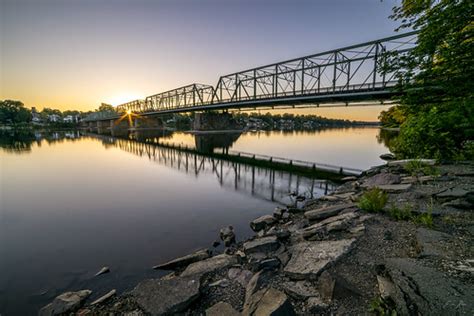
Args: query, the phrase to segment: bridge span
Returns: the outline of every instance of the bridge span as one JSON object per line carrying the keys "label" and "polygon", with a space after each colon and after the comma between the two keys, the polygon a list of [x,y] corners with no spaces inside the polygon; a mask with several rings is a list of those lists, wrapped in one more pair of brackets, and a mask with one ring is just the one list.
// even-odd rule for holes
{"label": "bridge span", "polygon": [[311,103],[315,106],[327,104],[367,101],[380,101],[389,100],[398,93],[393,89],[397,82],[395,72],[387,70],[388,61],[395,55],[405,54],[415,47],[417,42],[417,31],[358,44],[245,70],[221,76],[215,86],[194,83],[186,86],[149,96],[142,100],[135,100],[117,106],[117,113],[109,113],[99,112],[91,114],[85,121],[96,121],[116,119],[126,114],[134,113],[146,116],[186,112],[227,110],[266,107],[276,107]]}

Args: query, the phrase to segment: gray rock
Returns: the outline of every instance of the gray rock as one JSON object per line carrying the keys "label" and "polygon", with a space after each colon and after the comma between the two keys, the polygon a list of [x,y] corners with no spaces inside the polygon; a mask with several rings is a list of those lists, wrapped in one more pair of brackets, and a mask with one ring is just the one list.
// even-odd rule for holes
{"label": "gray rock", "polygon": [[249,282],[252,278],[254,274],[250,271],[245,269],[236,268],[233,268],[229,269],[228,274],[229,279],[236,281],[244,287],[246,287]]}
{"label": "gray rock", "polygon": [[466,209],[466,210],[474,208],[474,205],[468,201],[467,200],[458,198],[458,199],[451,200],[442,204],[442,206],[447,207],[453,207],[457,209]]}
{"label": "gray rock", "polygon": [[303,229],[302,234],[305,239],[311,239],[314,235],[319,234],[326,234],[330,232],[344,229],[349,227],[351,222],[359,216],[357,213],[353,212],[346,213],[331,217]]}
{"label": "gray rock", "polygon": [[253,275],[253,276],[249,281],[246,287],[245,296],[244,307],[248,306],[250,304],[252,295],[258,291],[264,282],[264,273],[265,272],[261,271]]}
{"label": "gray rock", "polygon": [[223,302],[218,302],[206,310],[206,316],[238,316],[241,314],[235,310],[229,303]]}
{"label": "gray rock", "polygon": [[435,195],[439,198],[444,198],[448,199],[450,198],[452,199],[465,197],[471,192],[461,188],[452,188],[445,190]]}
{"label": "gray rock", "polygon": [[328,308],[328,304],[324,303],[320,297],[309,297],[307,301],[307,309],[310,313],[314,314],[318,314],[323,312]]}
{"label": "gray rock", "polygon": [[335,201],[350,200],[355,194],[355,192],[354,192],[350,191],[352,192],[348,192],[337,194],[327,195],[320,198],[320,200],[325,201],[329,201],[333,202]]}
{"label": "gray rock", "polygon": [[377,187],[384,191],[391,193],[395,193],[402,192],[409,190],[412,186],[412,184],[389,184],[385,185],[377,185]]}
{"label": "gray rock", "polygon": [[284,240],[290,237],[291,234],[289,230],[285,228],[283,228],[271,227],[265,234],[265,236],[275,236],[280,240]]}
{"label": "gray rock", "polygon": [[331,302],[333,298],[336,281],[331,275],[329,272],[325,271],[324,270],[318,279],[318,284],[320,296],[323,302],[327,303]]}
{"label": "gray rock", "polygon": [[388,259],[386,263],[391,279],[396,286],[396,291],[392,298],[395,302],[397,307],[397,312],[401,315],[415,314],[422,315],[471,315],[474,308],[474,287],[470,284],[465,284],[434,269],[422,265],[419,260],[404,258]]}
{"label": "gray rock", "polygon": [[389,166],[399,166],[404,167],[408,164],[414,161],[416,161],[426,165],[434,165],[436,164],[436,160],[432,159],[405,159],[403,160],[398,160],[390,161],[386,164]]}
{"label": "gray rock", "polygon": [[93,291],[87,290],[82,290],[75,292],[66,292],[56,297],[53,302],[47,305],[40,309],[39,314],[41,316],[54,315],[58,315],[71,312],[79,308],[83,302]]}
{"label": "gray rock", "polygon": [[197,300],[200,294],[199,290],[200,282],[198,277],[190,278],[177,277],[175,278],[166,280],[158,279],[152,279],[146,280],[140,283],[132,290],[131,294],[140,307],[149,314],[154,315],[169,315],[185,311],[193,302]]}
{"label": "gray rock", "polygon": [[273,217],[277,219],[281,219],[283,215],[286,211],[286,209],[280,207],[276,207],[273,213]]}
{"label": "gray rock", "polygon": [[103,267],[94,275],[97,276],[110,272],[110,271],[109,267],[105,266]]}
{"label": "gray rock", "polygon": [[264,289],[257,292],[252,296],[248,306],[245,306],[242,314],[244,315],[265,316],[269,315],[274,316],[278,316],[295,315],[295,312],[289,300],[286,295],[282,292],[272,288]]}
{"label": "gray rock", "polygon": [[450,249],[446,249],[446,244],[445,243],[453,238],[451,235],[441,232],[421,227],[417,229],[416,236],[418,245],[420,246],[422,250],[419,257],[439,256],[446,257],[447,251]]}
{"label": "gray rock", "polygon": [[200,275],[220,269],[233,265],[238,263],[238,259],[236,256],[223,254],[190,264],[183,272],[181,275],[183,277],[194,275]]}
{"label": "gray rock", "polygon": [[279,248],[280,244],[278,241],[276,236],[267,236],[269,237],[264,237],[255,239],[244,243],[243,246],[244,251],[246,254],[255,253],[261,252],[266,253],[277,250]]}
{"label": "gray rock", "polygon": [[316,286],[311,283],[307,281],[290,281],[282,284],[283,289],[286,294],[298,300],[304,300],[311,297],[319,296],[319,292]]}
{"label": "gray rock", "polygon": [[379,156],[382,160],[384,160],[389,161],[394,160],[396,159],[395,155],[394,155],[390,153],[386,153]]}
{"label": "gray rock", "polygon": [[358,178],[354,176],[349,176],[342,178],[341,181],[346,182],[352,181],[356,181]]}
{"label": "gray rock", "polygon": [[382,173],[377,174],[365,180],[361,185],[361,187],[368,188],[383,185],[398,184],[402,181],[400,175],[386,172],[382,172]]}
{"label": "gray rock", "polygon": [[278,269],[280,265],[280,261],[276,258],[270,258],[259,262],[259,269]]}
{"label": "gray rock", "polygon": [[386,299],[390,297],[394,297],[396,290],[395,286],[391,280],[386,277],[378,275],[377,276],[377,280],[380,296],[384,299]]}
{"label": "gray rock", "polygon": [[265,215],[253,220],[250,224],[251,229],[257,232],[261,230],[265,229],[270,226],[276,222],[276,219],[271,215]]}
{"label": "gray rock", "polygon": [[233,227],[232,226],[228,226],[223,228],[220,230],[220,237],[226,247],[228,247],[233,244],[235,243],[235,238],[236,238]]}
{"label": "gray rock", "polygon": [[312,221],[317,220],[321,220],[334,216],[338,214],[343,210],[353,207],[355,205],[352,203],[348,203],[344,204],[341,204],[325,207],[320,208],[313,210],[308,211],[304,213],[304,214],[307,219]]}
{"label": "gray rock", "polygon": [[105,301],[107,300],[116,294],[116,290],[114,289],[92,302],[90,305],[95,305],[100,304]]}
{"label": "gray rock", "polygon": [[230,281],[227,279],[222,279],[220,280],[219,280],[215,282],[209,284],[209,287],[222,287],[222,288],[226,287],[230,285]]}
{"label": "gray rock", "polygon": [[311,242],[301,242],[291,247],[290,249],[292,256],[290,260],[284,269],[284,271],[290,278],[297,279],[308,279],[317,277],[327,265],[334,262],[349,251],[355,239],[345,239],[343,240]]}
{"label": "gray rock", "polygon": [[210,257],[210,251],[207,249],[203,249],[194,253],[178,258],[175,259],[165,263],[154,266],[153,269],[172,270],[185,267],[192,263],[206,259]]}

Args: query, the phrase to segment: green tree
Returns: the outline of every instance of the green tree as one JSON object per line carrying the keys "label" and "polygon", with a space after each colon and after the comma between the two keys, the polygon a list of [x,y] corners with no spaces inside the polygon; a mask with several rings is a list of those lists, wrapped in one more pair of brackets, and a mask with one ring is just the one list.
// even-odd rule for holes
{"label": "green tree", "polygon": [[30,122],[32,118],[31,111],[25,107],[23,103],[19,101],[9,100],[0,101],[0,123],[7,124],[12,124],[25,123]]}
{"label": "green tree", "polygon": [[103,103],[102,103],[100,107],[96,110],[99,112],[116,112],[116,108],[113,106],[109,104]]}
{"label": "green tree", "polygon": [[474,104],[473,100],[474,80],[473,54],[474,50],[474,2],[467,0],[403,0],[401,6],[394,9],[393,18],[402,22],[401,28],[411,28],[419,30],[417,47],[408,53],[391,58],[389,70],[398,72],[399,86],[404,92],[401,102],[401,108],[407,118],[402,122],[400,133],[395,150],[401,157],[417,157],[452,158],[462,153],[464,148],[471,147],[474,134]]}

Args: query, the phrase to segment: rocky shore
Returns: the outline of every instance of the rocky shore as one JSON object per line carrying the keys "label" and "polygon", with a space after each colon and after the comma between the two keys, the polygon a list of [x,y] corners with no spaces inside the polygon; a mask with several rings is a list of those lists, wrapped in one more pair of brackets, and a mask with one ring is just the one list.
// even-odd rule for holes
{"label": "rocky shore", "polygon": [[224,227],[219,237],[226,246],[225,253],[214,253],[210,248],[152,267],[172,272],[162,278],[145,280],[129,292],[116,296],[114,289],[92,302],[88,298],[91,292],[87,290],[64,293],[40,311],[41,315],[69,314],[74,315],[175,315],[357,315],[361,314],[392,315],[396,311],[397,315],[474,315],[474,214],[474,163],[434,165],[433,161],[422,161],[390,161],[385,165],[366,170],[360,177],[348,177],[340,187],[330,195],[313,200],[301,201],[285,208],[276,208],[273,214],[260,217],[249,224],[256,233],[250,240],[239,241],[237,232],[231,227]]}

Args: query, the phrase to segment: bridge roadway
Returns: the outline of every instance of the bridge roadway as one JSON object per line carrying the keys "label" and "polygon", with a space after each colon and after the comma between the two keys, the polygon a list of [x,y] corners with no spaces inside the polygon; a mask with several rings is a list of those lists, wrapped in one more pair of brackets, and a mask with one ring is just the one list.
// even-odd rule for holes
{"label": "bridge roadway", "polygon": [[[146,142],[140,142],[128,139],[94,134],[87,134],[88,136],[101,139],[105,146],[112,146],[141,157],[145,157],[152,161],[197,177],[206,174],[214,175],[221,186],[251,195],[257,198],[282,204],[288,204],[293,201],[289,195],[292,191],[297,195],[303,195],[309,198],[324,195],[336,188],[335,184],[325,178],[306,175],[296,172],[291,168],[283,169],[276,160],[265,165],[259,164],[258,159],[232,159],[237,156],[225,154],[210,154],[202,153],[190,148],[186,148],[169,145]],[[321,176],[325,173],[315,173]]]}
{"label": "bridge roadway", "polygon": [[149,96],[142,100],[136,100],[117,106],[117,113],[109,113],[99,112],[91,114],[85,121],[97,121],[120,118],[123,114],[133,112],[144,116],[188,112],[268,107],[293,106],[311,103],[315,106],[326,104],[330,106],[336,103],[348,105],[348,103],[364,101],[380,101],[389,100],[398,93],[394,88],[397,82],[396,73],[387,70],[388,61],[395,56],[405,54],[416,46],[417,32],[407,33],[298,58],[246,70],[226,75],[220,77],[215,87],[197,83]]}

